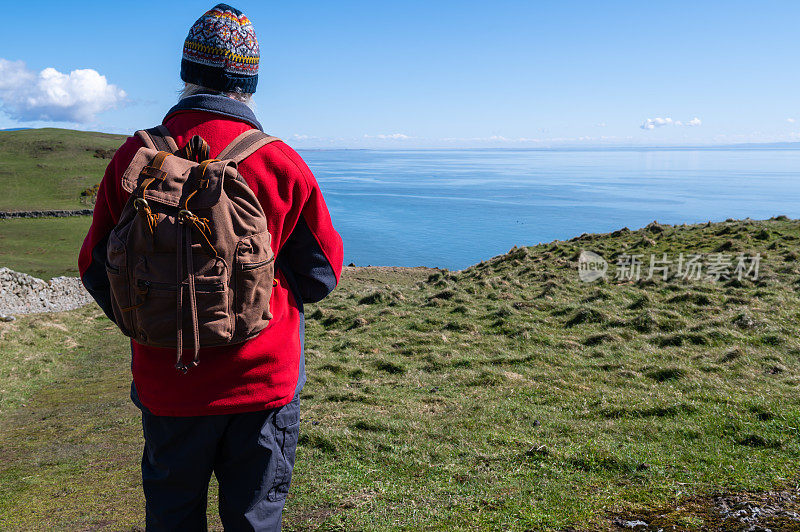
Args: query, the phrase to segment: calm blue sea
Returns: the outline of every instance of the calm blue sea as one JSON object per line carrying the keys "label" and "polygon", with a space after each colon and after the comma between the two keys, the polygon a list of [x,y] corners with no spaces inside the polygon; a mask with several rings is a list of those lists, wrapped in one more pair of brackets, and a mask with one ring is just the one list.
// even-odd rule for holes
{"label": "calm blue sea", "polygon": [[626,226],[634,230],[654,220],[668,224],[691,223],[750,217],[758,220],[781,214],[800,219],[800,151],[775,149],[699,149],[695,150],[424,150],[415,151],[327,150],[301,152],[319,181],[336,227],[344,239],[345,262],[360,265],[436,266],[457,270],[506,251],[515,245],[528,245],[576,236],[585,232],[608,232]]}

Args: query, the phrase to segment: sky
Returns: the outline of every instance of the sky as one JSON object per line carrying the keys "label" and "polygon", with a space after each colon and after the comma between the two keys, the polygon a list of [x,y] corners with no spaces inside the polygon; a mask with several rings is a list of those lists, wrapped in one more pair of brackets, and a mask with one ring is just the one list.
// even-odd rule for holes
{"label": "sky", "polygon": [[[258,86],[254,99],[257,115],[266,130],[297,148],[380,148],[610,146],[709,145],[800,140],[798,32],[800,1],[669,1],[437,1],[371,2],[337,1],[271,2],[229,1],[252,20],[262,49]],[[189,28],[214,2],[69,2],[32,0],[4,4],[4,23],[0,43],[0,127],[62,127],[128,134],[159,123],[178,96],[182,45]]]}

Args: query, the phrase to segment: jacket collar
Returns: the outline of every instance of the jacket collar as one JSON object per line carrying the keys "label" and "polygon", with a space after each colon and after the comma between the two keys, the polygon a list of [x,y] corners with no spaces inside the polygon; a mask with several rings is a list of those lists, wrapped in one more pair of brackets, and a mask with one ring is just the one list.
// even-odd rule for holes
{"label": "jacket collar", "polygon": [[197,94],[188,97],[181,100],[167,112],[164,121],[165,123],[172,114],[183,111],[204,111],[229,117],[246,122],[259,130],[264,131],[251,108],[246,104],[223,95],[213,94]]}

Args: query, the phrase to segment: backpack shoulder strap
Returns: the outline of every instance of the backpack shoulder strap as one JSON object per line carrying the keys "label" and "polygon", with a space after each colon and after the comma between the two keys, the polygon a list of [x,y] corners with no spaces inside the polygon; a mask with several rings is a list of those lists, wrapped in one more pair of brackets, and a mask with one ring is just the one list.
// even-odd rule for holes
{"label": "backpack shoulder strap", "polygon": [[216,158],[220,160],[232,160],[238,164],[254,153],[264,145],[280,140],[279,138],[268,135],[256,129],[250,129],[239,135],[226,147],[220,153]]}
{"label": "backpack shoulder strap", "polygon": [[169,130],[162,124],[153,128],[137,131],[136,134],[143,142],[146,147],[160,151],[165,151],[171,153],[178,151],[178,147]]}

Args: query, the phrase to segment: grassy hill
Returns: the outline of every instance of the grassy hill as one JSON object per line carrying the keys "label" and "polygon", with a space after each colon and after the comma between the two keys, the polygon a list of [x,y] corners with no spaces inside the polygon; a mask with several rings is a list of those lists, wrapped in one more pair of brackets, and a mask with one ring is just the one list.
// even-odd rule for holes
{"label": "grassy hill", "polygon": [[[307,309],[307,383],[302,396],[301,440],[285,522],[286,530],[352,530],[400,528],[424,530],[615,530],[614,517],[640,518],[666,530],[739,530],[717,512],[712,494],[723,492],[755,492],[798,483],[800,408],[800,295],[800,222],[780,218],[689,226],[658,226],[520,248],[458,272],[393,268],[349,268],[331,297]],[[128,400],[129,368],[127,341],[93,305],[70,313],[21,317],[16,323],[0,323],[0,529],[129,529],[143,524],[138,461],[142,449],[138,414]],[[678,279],[579,281],[576,261],[582,249],[595,251],[613,263],[624,253],[676,257],[681,253],[761,254],[759,278],[716,282]],[[785,515],[759,523],[775,530],[799,530],[798,523]],[[797,501],[781,503],[798,512]]]}
{"label": "grassy hill", "polygon": [[124,141],[127,136],[50,128],[13,131],[0,131],[0,211],[14,211],[44,209],[73,209],[86,208],[80,201],[80,192],[100,182],[110,156]]}
{"label": "grassy hill", "polygon": [[[0,131],[0,211],[13,211],[63,209],[81,209],[91,206],[81,202],[81,192],[99,183],[110,158],[126,137],[102,133],[47,128],[12,131]],[[88,216],[68,219],[22,219],[0,220],[0,265],[47,279],[59,275],[77,275],[77,259],[78,251],[91,221]]]}
{"label": "grassy hill", "polygon": [[53,277],[61,275],[78,276],[77,258],[79,250],[91,223],[91,217],[86,216],[64,218],[18,219],[0,220],[0,265],[48,280]]}

